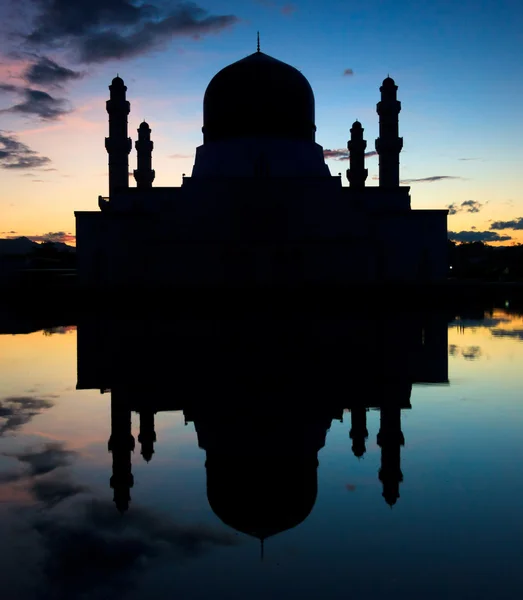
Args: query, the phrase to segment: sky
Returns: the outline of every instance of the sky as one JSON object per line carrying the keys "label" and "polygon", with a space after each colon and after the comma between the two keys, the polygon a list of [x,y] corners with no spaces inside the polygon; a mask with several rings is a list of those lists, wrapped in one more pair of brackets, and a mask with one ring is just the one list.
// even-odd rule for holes
{"label": "sky", "polygon": [[[520,0],[415,0],[371,0],[365,3],[342,0],[200,0],[193,2],[174,0],[3,0],[0,13],[0,237],[26,236],[39,241],[50,239],[74,243],[74,210],[98,210],[97,197],[108,193],[107,160],[104,141],[108,128],[105,104],[111,79],[118,73],[126,82],[130,104],[129,135],[135,140],[137,127],[145,117],[152,129],[155,186],[180,186],[183,173],[191,174],[195,150],[202,142],[202,101],[206,86],[216,71],[256,51],[256,32],[260,30],[262,51],[299,68],[312,84],[316,100],[317,142],[323,146],[333,176],[348,169],[346,146],[354,119],[362,121],[370,153],[378,133],[377,105],[381,81],[389,74],[395,79],[402,104],[399,129],[404,141],[401,159],[401,182],[410,186],[413,209],[449,208],[448,227],[458,241],[482,240],[500,244],[523,243],[523,194],[521,186],[523,162],[523,59],[523,5]],[[378,185],[378,159],[369,155],[367,185]],[[135,150],[130,154],[130,170],[136,167]]]}

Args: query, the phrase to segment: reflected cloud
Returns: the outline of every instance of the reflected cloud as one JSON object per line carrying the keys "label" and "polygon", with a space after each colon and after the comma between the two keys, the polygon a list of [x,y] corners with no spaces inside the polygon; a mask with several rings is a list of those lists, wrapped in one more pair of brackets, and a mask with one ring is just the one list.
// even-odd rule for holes
{"label": "reflected cloud", "polygon": [[482,355],[482,349],[478,346],[471,346],[463,347],[453,344],[449,345],[449,355],[453,357],[462,357],[468,360],[475,360],[479,359]]}
{"label": "reflected cloud", "polygon": [[28,396],[11,396],[0,400],[0,421],[4,421],[0,423],[0,438],[8,433],[16,431],[29,422],[34,417],[46,409],[52,408],[53,404],[50,400],[43,398]]}
{"label": "reflected cloud", "polygon": [[516,329],[512,330],[504,329],[499,329],[491,332],[493,337],[504,338],[514,338],[523,341],[523,329]]}

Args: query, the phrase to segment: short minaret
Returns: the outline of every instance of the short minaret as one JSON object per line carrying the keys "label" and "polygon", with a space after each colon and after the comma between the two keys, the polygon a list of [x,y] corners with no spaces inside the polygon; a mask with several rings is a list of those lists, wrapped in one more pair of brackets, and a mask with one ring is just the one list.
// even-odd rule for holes
{"label": "short minaret", "polygon": [[154,145],[151,139],[151,129],[147,123],[143,120],[138,129],[138,139],[135,143],[135,147],[137,151],[137,169],[134,170],[134,176],[139,189],[151,188],[155,177],[155,172],[152,168],[152,152]]}
{"label": "short minaret", "polygon": [[354,454],[357,458],[361,458],[366,453],[366,446],[365,442],[368,436],[368,432],[366,424],[366,407],[355,407],[351,409],[351,424],[350,437],[352,440],[352,449]]}
{"label": "short minaret", "polygon": [[147,409],[140,410],[140,430],[138,440],[141,445],[141,453],[145,461],[148,462],[151,460],[154,453],[154,444],[156,441],[155,425],[154,420],[155,414],[153,410]]}
{"label": "short minaret", "polygon": [[135,446],[135,441],[131,429],[131,411],[126,405],[124,399],[120,399],[113,389],[111,392],[111,434],[108,445],[108,449],[112,454],[113,462],[112,466],[113,474],[110,480],[110,485],[114,492],[113,500],[119,512],[123,513],[129,508],[130,496],[130,490],[134,484],[134,478],[132,474],[132,466],[131,455]]}
{"label": "short minaret", "polygon": [[109,87],[110,93],[110,98],[106,103],[106,109],[109,115],[109,137],[105,138],[105,146],[109,156],[109,196],[112,197],[115,192],[128,188],[129,184],[129,161],[128,156],[132,147],[132,142],[128,135],[128,115],[130,111],[130,104],[126,99],[126,94],[127,88],[121,78],[117,76]]}
{"label": "short minaret", "polygon": [[379,116],[379,136],[376,140],[375,145],[376,150],[379,156],[379,187],[390,188],[398,187],[400,183],[399,162],[399,157],[403,144],[403,138],[399,137],[399,121],[398,117],[401,110],[401,102],[397,100],[397,91],[398,87],[392,78],[387,77],[380,88],[381,96],[381,100],[377,105],[377,112]]}
{"label": "short minaret", "polygon": [[377,438],[377,443],[381,450],[381,467],[379,471],[379,478],[383,485],[383,496],[388,505],[392,507],[400,496],[399,491],[399,486],[403,479],[403,475],[401,469],[401,448],[404,444],[404,437],[401,428],[401,408],[393,406],[391,407],[383,407],[380,411],[380,429]]}
{"label": "short minaret", "polygon": [[350,187],[357,188],[363,188],[368,175],[368,171],[365,167],[365,151],[368,143],[363,138],[363,128],[360,122],[356,120],[350,130],[351,134],[351,138],[348,144],[350,167],[346,172]]}

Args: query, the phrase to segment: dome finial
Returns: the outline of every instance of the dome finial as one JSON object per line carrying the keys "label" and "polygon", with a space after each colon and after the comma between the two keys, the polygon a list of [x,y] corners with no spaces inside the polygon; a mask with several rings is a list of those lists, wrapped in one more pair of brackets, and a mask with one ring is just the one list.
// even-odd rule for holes
{"label": "dome finial", "polygon": [[257,51],[259,54],[260,50],[260,33],[258,30],[257,35]]}

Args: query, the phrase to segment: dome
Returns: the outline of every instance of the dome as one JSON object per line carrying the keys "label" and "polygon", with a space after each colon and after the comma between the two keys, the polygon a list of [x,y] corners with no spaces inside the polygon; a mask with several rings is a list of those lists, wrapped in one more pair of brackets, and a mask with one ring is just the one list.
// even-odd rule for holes
{"label": "dome", "polygon": [[260,52],[257,52],[224,68],[215,75],[209,84],[205,93],[203,110],[204,114],[204,143],[242,137],[274,137],[315,142],[315,122],[314,95],[308,80],[294,67]]}
{"label": "dome", "polygon": [[317,494],[317,460],[314,456],[307,460],[290,460],[286,457],[281,457],[267,464],[265,458],[246,462],[242,460],[232,461],[229,456],[226,460],[208,458],[206,463],[207,477],[207,497],[212,510],[222,522],[237,531],[262,540],[295,527],[304,521],[313,509]]}

